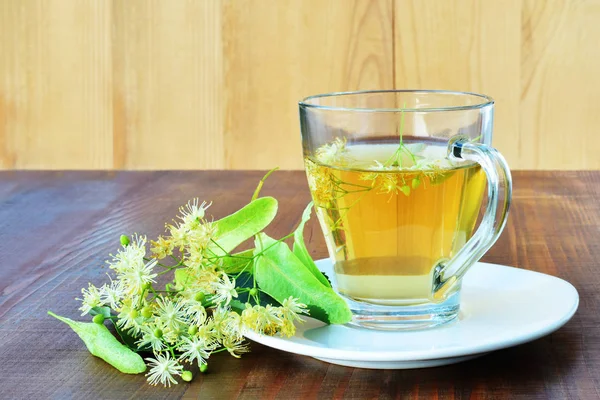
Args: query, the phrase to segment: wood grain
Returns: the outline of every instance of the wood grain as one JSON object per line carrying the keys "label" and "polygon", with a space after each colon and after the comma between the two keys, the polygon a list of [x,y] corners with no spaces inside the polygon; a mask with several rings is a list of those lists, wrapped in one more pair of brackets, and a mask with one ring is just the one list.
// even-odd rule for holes
{"label": "wood grain", "polygon": [[221,36],[221,1],[178,1],[168,2],[157,0],[113,1],[114,88],[113,109],[116,117],[113,130],[114,141],[115,167],[130,169],[167,169],[176,166],[190,169],[223,167],[223,98]]}
{"label": "wood grain", "polygon": [[101,1],[79,1],[9,0],[0,2],[0,121],[0,167],[5,168],[106,168],[112,167],[112,126],[110,109],[112,92],[110,38],[106,36],[110,29],[110,3]]}
{"label": "wood grain", "polygon": [[514,169],[600,169],[599,113],[595,111],[600,101],[600,51],[598,47],[600,8],[599,0],[517,0],[495,1],[459,0],[205,0],[0,0],[0,169],[214,169],[301,168],[297,101],[307,95],[335,91],[367,89],[416,88],[467,90],[486,93],[497,100],[494,142]]}
{"label": "wood grain", "polygon": [[388,88],[393,86],[393,59],[391,1],[333,0],[287,1],[267,2],[259,0],[240,1],[227,1],[224,11],[224,57],[226,64],[225,88],[227,92],[225,141],[226,165],[230,168],[258,168],[269,169],[275,167],[300,169],[302,165],[297,102],[305,97],[317,93],[363,89]]}
{"label": "wood grain", "polygon": [[600,73],[600,52],[597,47],[600,34],[600,26],[597,22],[597,17],[600,13],[600,1],[568,1],[564,0],[549,2],[541,0],[524,0],[523,5],[521,99],[520,129],[522,134],[519,151],[523,156],[523,161],[520,165],[524,168],[549,169],[557,165],[570,169],[585,167],[600,169],[600,136],[598,132],[600,116],[595,105],[600,102]]}
{"label": "wood grain", "polygon": [[[178,206],[194,196],[215,201],[210,211],[218,218],[246,204],[262,172],[0,172],[0,253],[3,257],[0,273],[0,397],[11,399],[65,398],[89,399],[106,398],[188,399],[205,398],[362,399],[366,398],[511,399],[596,399],[600,390],[600,279],[597,273],[600,250],[600,172],[515,172],[514,177],[514,202],[505,232],[483,260],[549,273],[570,281],[580,293],[580,306],[573,319],[557,332],[533,342],[456,365],[420,370],[363,370],[338,366],[252,344],[252,352],[238,360],[221,353],[211,358],[210,373],[197,376],[191,384],[180,384],[170,389],[148,386],[143,376],[125,375],[89,354],[75,334],[45,314],[48,309],[80,320],[74,299],[89,280],[97,284],[106,281],[103,259],[118,246],[118,235],[135,231],[156,235],[162,232],[164,221],[172,217]],[[280,212],[270,231],[279,237],[295,227],[310,196],[303,172],[278,172],[270,177],[263,190],[280,201]],[[315,258],[326,257],[326,248],[317,223],[309,222],[308,249]]]}
{"label": "wood grain", "polygon": [[493,143],[506,157],[510,165],[519,168],[521,162],[516,152],[512,151],[513,146],[519,142],[519,88],[520,66],[520,32],[517,28],[520,24],[520,0],[496,1],[458,0],[441,2],[434,0],[395,0],[395,83],[397,88],[429,88],[466,91],[488,94],[496,100],[494,139]]}

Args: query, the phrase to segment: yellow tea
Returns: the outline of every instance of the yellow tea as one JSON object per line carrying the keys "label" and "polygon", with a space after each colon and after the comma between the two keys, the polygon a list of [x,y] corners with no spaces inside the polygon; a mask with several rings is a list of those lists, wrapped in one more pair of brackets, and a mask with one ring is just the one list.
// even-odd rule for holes
{"label": "yellow tea", "polygon": [[335,271],[339,292],[355,300],[384,305],[413,305],[436,301],[433,291],[433,272],[438,263],[453,256],[471,236],[477,220],[486,183],[485,175],[478,164],[454,164],[446,158],[446,146],[418,143],[405,145],[405,150],[399,152],[398,145],[378,144],[347,145],[339,140],[319,149],[314,158],[305,158],[308,181],[330,254],[335,259]]}

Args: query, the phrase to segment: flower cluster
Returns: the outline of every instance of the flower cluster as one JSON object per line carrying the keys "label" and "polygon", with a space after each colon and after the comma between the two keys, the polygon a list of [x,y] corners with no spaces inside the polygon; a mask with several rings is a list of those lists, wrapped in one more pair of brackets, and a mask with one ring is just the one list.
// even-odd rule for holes
{"label": "flower cluster", "polygon": [[[295,332],[294,322],[302,320],[300,316],[307,313],[306,305],[291,297],[278,304],[267,304],[261,300],[261,290],[248,272],[255,256],[250,252],[234,255],[220,248],[218,226],[204,216],[210,205],[196,199],[181,207],[178,220],[166,226],[166,234],[149,243],[144,235],[121,236],[122,247],[107,262],[111,272],[109,282],[99,287],[90,284],[82,290],[81,307],[82,315],[97,314],[99,309],[109,308],[118,333],[129,338],[135,351],[152,353],[153,357],[146,358],[150,369],[147,375],[149,383],[169,386],[177,383],[176,376],[188,382],[193,376],[186,364],[197,364],[201,372],[206,370],[208,358],[214,353],[226,351],[236,358],[249,350],[242,334],[247,329],[270,335],[279,334],[291,337]],[[233,262],[238,268],[226,268]]]}
{"label": "flower cluster", "polygon": [[348,150],[346,146],[347,142],[346,138],[342,138],[336,137],[331,143],[323,145],[317,149],[316,154],[316,158],[319,162],[327,165],[331,165],[333,164],[338,165],[349,161],[348,156]]}

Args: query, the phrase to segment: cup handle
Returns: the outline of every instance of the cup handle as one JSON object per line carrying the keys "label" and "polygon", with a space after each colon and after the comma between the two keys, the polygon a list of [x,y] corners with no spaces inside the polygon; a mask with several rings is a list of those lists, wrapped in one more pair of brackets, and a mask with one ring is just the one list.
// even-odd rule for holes
{"label": "cup handle", "polygon": [[436,298],[445,297],[451,293],[455,282],[459,282],[469,268],[485,254],[496,241],[500,235],[506,223],[512,195],[512,180],[509,168],[503,156],[495,149],[483,144],[470,142],[468,138],[459,136],[450,141],[448,148],[448,159],[455,161],[473,161],[479,164],[486,175],[488,192],[486,209],[479,226],[474,234],[456,254],[453,258],[439,263],[434,272],[434,294]]}

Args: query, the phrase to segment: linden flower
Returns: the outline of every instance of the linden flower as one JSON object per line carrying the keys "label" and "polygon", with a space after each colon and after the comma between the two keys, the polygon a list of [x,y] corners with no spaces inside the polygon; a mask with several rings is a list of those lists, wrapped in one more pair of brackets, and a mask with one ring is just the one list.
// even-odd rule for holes
{"label": "linden flower", "polygon": [[316,159],[322,163],[327,164],[336,163],[342,161],[347,153],[346,142],[346,138],[336,138],[332,143],[321,146],[316,152]]}
{"label": "linden flower", "polygon": [[278,315],[278,310],[270,305],[265,307],[257,305],[253,306],[247,304],[246,307],[243,311],[241,317],[244,325],[257,332],[263,334],[273,334],[277,331],[277,327],[281,325],[282,321]]}
{"label": "linden flower", "polygon": [[81,292],[83,295],[83,299],[75,298],[83,303],[80,308],[78,309],[82,311],[82,317],[90,312],[92,308],[100,306],[104,303],[101,299],[102,291],[90,283],[88,283],[88,289],[82,288]]}
{"label": "linden flower", "polygon": [[233,311],[230,311],[223,325],[223,330],[226,335],[232,337],[238,338],[242,338],[243,324],[242,320],[241,315]]}
{"label": "linden flower", "polygon": [[166,346],[161,337],[156,336],[156,330],[160,328],[155,324],[143,324],[140,329],[142,337],[137,341],[136,340],[136,345],[140,348],[150,345],[154,352],[158,352],[166,348]]}
{"label": "linden flower", "polygon": [[185,301],[185,311],[186,315],[190,318],[190,323],[194,325],[203,325],[207,318],[207,314],[205,308],[200,301],[197,301],[193,299],[189,299]]}
{"label": "linden flower", "polygon": [[207,348],[213,349],[218,347],[218,340],[217,336],[218,334],[216,331],[215,326],[212,320],[208,320],[205,324],[201,325],[198,329],[198,331],[195,336],[201,338],[206,344]]}
{"label": "linden flower", "polygon": [[175,375],[181,375],[184,366],[179,365],[176,359],[172,359],[168,352],[166,355],[159,354],[155,354],[156,359],[150,358],[146,358],[151,368],[149,372],[146,375],[150,384],[155,385],[159,383],[159,382],[168,387],[172,384],[170,383],[177,384],[177,381],[172,377]]}
{"label": "linden flower", "polygon": [[140,263],[130,266],[130,268],[122,272],[119,277],[125,288],[125,293],[132,295],[142,294],[144,285],[148,283],[155,283],[157,282],[153,279],[158,275],[152,271],[159,260],[154,259],[144,265],[144,263]]}
{"label": "linden flower", "polygon": [[223,345],[227,350],[233,357],[240,358],[242,353],[246,353],[250,351],[247,344],[242,339],[230,337],[228,337],[223,341]]}
{"label": "linden flower", "polygon": [[215,291],[215,295],[213,297],[213,302],[227,306],[231,301],[233,297],[237,298],[238,296],[236,289],[235,279],[230,280],[228,274],[222,273],[219,279],[211,284],[212,289]]}
{"label": "linden flower", "polygon": [[110,285],[104,284],[101,289],[101,293],[102,303],[107,305],[114,310],[118,310],[121,300],[125,294],[122,282],[119,280],[113,280],[109,276],[110,280]]}
{"label": "linden flower", "polygon": [[190,246],[187,253],[185,257],[185,262],[189,267],[194,268],[201,268],[205,260],[205,249],[198,247],[194,246]]}
{"label": "linden flower", "polygon": [[204,200],[199,206],[199,199],[195,198],[187,203],[186,205],[180,208],[181,216],[177,217],[182,220],[183,224],[189,229],[195,228],[200,221],[204,219],[205,211],[213,204],[211,203],[207,204]]}
{"label": "linden flower", "polygon": [[173,329],[170,327],[165,327],[163,331],[163,341],[173,346],[177,344],[180,340],[182,335],[184,334],[184,330],[185,326],[181,325],[176,328],[177,329]]}
{"label": "linden flower", "polygon": [[227,329],[227,325],[228,311],[225,307],[220,306],[213,311],[212,320],[212,329],[214,330],[214,334],[219,338],[223,338],[223,337],[228,335]]}
{"label": "linden flower", "polygon": [[318,166],[318,165],[307,160],[306,164],[307,176],[309,187],[315,201],[315,204],[320,205],[328,204],[334,197],[335,189],[335,185],[331,175],[328,171],[326,167]]}
{"label": "linden flower", "polygon": [[179,294],[184,298],[189,299],[194,299],[198,292],[209,293],[214,293],[213,283],[219,281],[220,277],[220,273],[216,271],[215,266],[205,266],[201,265],[195,268],[187,268],[188,278],[185,283],[186,289]]}
{"label": "linden flower", "polygon": [[180,298],[174,301],[170,299],[159,296],[156,300],[157,308],[156,312],[157,318],[164,326],[166,328],[173,331],[179,331],[180,325],[185,323],[185,311],[183,308],[183,304]]}
{"label": "linden flower", "polygon": [[130,243],[118,251],[116,255],[111,255],[112,260],[107,262],[110,268],[114,270],[118,273],[122,272],[128,269],[133,265],[136,265],[143,262],[146,252],[145,246],[146,244],[146,236],[139,236],[134,234]]}
{"label": "linden flower", "polygon": [[214,348],[213,347],[212,343],[208,343],[204,338],[196,336],[191,338],[185,337],[182,338],[182,343],[178,348],[182,353],[179,358],[181,360],[186,360],[190,363],[197,359],[198,365],[206,363],[206,361],[210,355],[210,351]]}
{"label": "linden flower", "polygon": [[293,322],[287,319],[284,319],[282,325],[280,329],[281,333],[281,335],[288,337],[288,338],[294,336],[295,332],[296,332],[296,328]]}
{"label": "linden flower", "polygon": [[151,251],[154,257],[158,259],[162,259],[172,254],[174,247],[172,240],[165,239],[163,236],[159,236],[157,241],[151,241],[152,246]]}
{"label": "linden flower", "polygon": [[202,249],[206,249],[213,239],[217,232],[217,226],[212,222],[206,222],[200,225],[190,233],[190,245]]}
{"label": "linden flower", "polygon": [[399,189],[398,181],[398,177],[394,174],[387,173],[385,174],[378,174],[376,181],[377,188],[379,191],[379,193],[398,193]]}
{"label": "linden flower", "polygon": [[130,298],[128,298],[123,301],[123,303],[121,307],[121,311],[118,315],[118,320],[117,324],[121,329],[125,330],[129,330],[130,334],[137,336],[141,330],[141,326],[138,320],[139,314],[138,310],[133,306],[134,301]]}
{"label": "linden flower", "polygon": [[173,246],[179,248],[181,252],[188,244],[190,232],[186,226],[182,224],[177,226],[171,225],[167,225],[167,229],[168,229],[171,236],[171,239]]}
{"label": "linden flower", "polygon": [[305,304],[299,302],[299,300],[290,296],[282,302],[282,307],[280,307],[284,320],[288,320],[292,322],[297,320],[303,322],[304,320],[300,316],[300,314],[308,314],[307,307]]}
{"label": "linden flower", "polygon": [[265,322],[263,330],[265,334],[270,335],[274,335],[282,324],[283,322],[280,316],[280,307],[274,307],[270,304],[267,304],[266,306],[259,309],[260,318]]}
{"label": "linden flower", "polygon": [[243,324],[241,316],[237,313],[233,311],[227,311],[225,308],[219,307],[213,315],[213,320],[215,328],[222,339],[228,337],[237,338],[242,338],[242,332]]}

